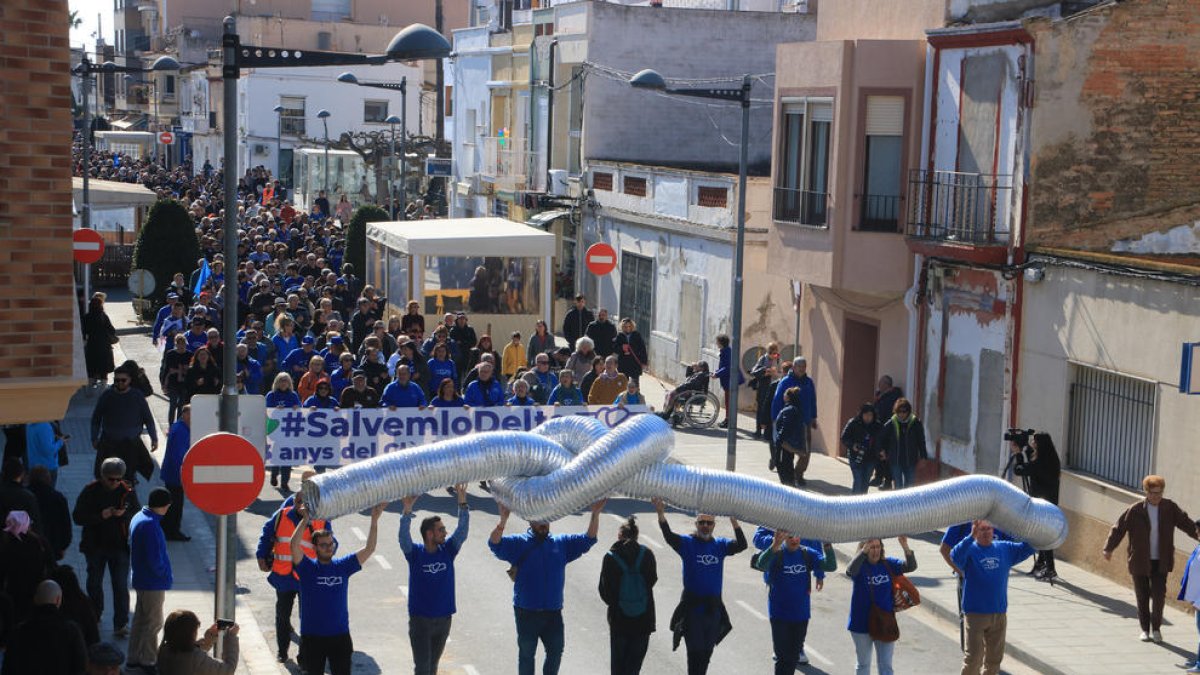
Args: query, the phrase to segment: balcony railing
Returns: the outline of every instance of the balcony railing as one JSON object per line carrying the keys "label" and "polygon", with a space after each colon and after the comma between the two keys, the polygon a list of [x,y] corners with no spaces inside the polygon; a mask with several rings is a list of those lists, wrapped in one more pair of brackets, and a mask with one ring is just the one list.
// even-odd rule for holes
{"label": "balcony railing", "polygon": [[897,196],[863,194],[861,198],[861,209],[860,220],[858,229],[862,231],[881,232],[896,232],[899,224],[900,202],[901,198]]}
{"label": "balcony railing", "polygon": [[524,150],[513,138],[486,137],[481,139],[482,164],[480,173],[486,177],[491,178],[495,183],[511,186],[525,183],[527,177],[541,166],[540,153]]}
{"label": "balcony railing", "polygon": [[824,192],[809,191],[776,186],[774,190],[774,202],[773,217],[775,221],[801,225],[824,227],[827,223],[828,212],[828,194]]}
{"label": "balcony railing", "polygon": [[914,170],[910,175],[908,190],[908,207],[907,232],[909,236],[985,245],[1006,244],[1010,235],[1010,202],[1013,176],[936,171]]}

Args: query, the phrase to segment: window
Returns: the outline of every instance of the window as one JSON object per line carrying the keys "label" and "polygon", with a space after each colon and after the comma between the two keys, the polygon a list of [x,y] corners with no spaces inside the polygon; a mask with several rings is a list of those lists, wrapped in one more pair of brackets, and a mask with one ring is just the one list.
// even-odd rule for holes
{"label": "window", "polygon": [[351,5],[351,0],[313,0],[311,4],[311,20],[316,21],[321,21],[336,22],[352,18]]}
{"label": "window", "polygon": [[453,117],[453,85],[445,85],[444,90],[444,117],[448,118]]}
{"label": "window", "polygon": [[164,79],[164,97],[174,97],[176,90],[176,79],[174,75],[166,75]]}
{"label": "window", "polygon": [[653,296],[653,262],[651,258],[622,251],[620,263],[621,280],[620,293],[620,316],[632,318],[636,325],[636,330],[645,338],[649,337],[652,327],[651,323]]}
{"label": "window", "polygon": [[1072,367],[1072,382],[1070,390],[1070,411],[1066,463],[1068,468],[1084,472],[1138,491],[1142,477],[1152,471],[1152,448],[1156,415],[1156,383],[1075,363]]}
{"label": "window", "polygon": [[613,189],[613,174],[608,172],[594,172],[593,174],[592,185],[595,190],[612,191]]}
{"label": "window", "polygon": [[827,207],[831,130],[833,115],[833,103],[831,99],[807,98],[784,101],[782,129],[783,141],[779,157],[781,165],[777,171],[778,181],[775,191],[774,218],[779,221],[823,227],[827,225]]}
{"label": "window", "polygon": [[647,180],[643,177],[623,176],[623,193],[634,196],[647,197]]}
{"label": "window", "polygon": [[364,101],[364,123],[384,123],[388,115],[388,101],[369,101]]}
{"label": "window", "polygon": [[280,113],[280,134],[294,136],[304,136],[306,131],[305,124],[305,97],[280,96],[280,104],[283,109]]}
{"label": "window", "polygon": [[864,174],[859,229],[868,231],[893,232],[897,231],[901,183],[901,158],[903,142],[904,98],[899,96],[867,96]]}
{"label": "window", "polygon": [[500,199],[493,199],[493,215],[495,216],[507,218],[509,215],[509,211],[510,203]]}
{"label": "window", "polygon": [[697,196],[697,204],[704,207],[721,208],[727,207],[728,201],[728,188],[722,187],[713,187],[699,186]]}

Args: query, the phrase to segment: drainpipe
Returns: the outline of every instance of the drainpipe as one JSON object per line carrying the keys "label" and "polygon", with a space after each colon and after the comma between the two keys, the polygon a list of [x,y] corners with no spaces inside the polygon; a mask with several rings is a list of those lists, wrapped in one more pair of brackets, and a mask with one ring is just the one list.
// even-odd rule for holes
{"label": "drainpipe", "polygon": [[[547,85],[547,120],[546,131],[547,135],[546,146],[546,192],[550,193],[552,184],[551,179],[554,119],[555,55],[558,43],[557,38],[550,40],[548,62],[548,75],[546,79]],[[577,269],[577,277],[579,272]]]}

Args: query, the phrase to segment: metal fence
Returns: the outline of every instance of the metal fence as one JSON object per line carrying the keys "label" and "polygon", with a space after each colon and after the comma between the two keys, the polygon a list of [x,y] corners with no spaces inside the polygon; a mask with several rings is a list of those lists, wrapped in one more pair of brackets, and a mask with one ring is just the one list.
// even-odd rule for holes
{"label": "metal fence", "polygon": [[1125,487],[1140,489],[1142,478],[1151,472],[1156,412],[1156,384],[1151,382],[1077,364],[1072,366],[1066,466]]}
{"label": "metal fence", "polygon": [[824,192],[809,191],[776,186],[774,190],[774,203],[773,216],[775,221],[803,225],[824,227],[827,223],[827,214],[828,194]]}

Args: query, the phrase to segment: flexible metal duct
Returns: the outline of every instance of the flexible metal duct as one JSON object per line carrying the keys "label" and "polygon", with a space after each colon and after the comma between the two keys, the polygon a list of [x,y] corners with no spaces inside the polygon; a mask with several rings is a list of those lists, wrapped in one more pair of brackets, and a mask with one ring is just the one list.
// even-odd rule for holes
{"label": "flexible metal duct", "polygon": [[638,415],[609,431],[594,418],[568,417],[553,419],[532,432],[492,432],[451,440],[377,457],[314,477],[302,485],[305,501],[322,518],[335,518],[376,504],[460,482],[493,480],[493,494],[516,514],[529,519],[552,520],[575,512],[613,493],[641,499],[660,497],[677,507],[736,518],[826,541],[840,542],[929,531],[984,517],[1009,534],[1040,549],[1056,548],[1065,541],[1068,529],[1065,517],[1055,505],[1029,497],[1007,481],[984,475],[966,476],[906,490],[851,497],[830,497],[794,489],[759,478],[667,462],[674,438],[667,423],[653,415]]}

